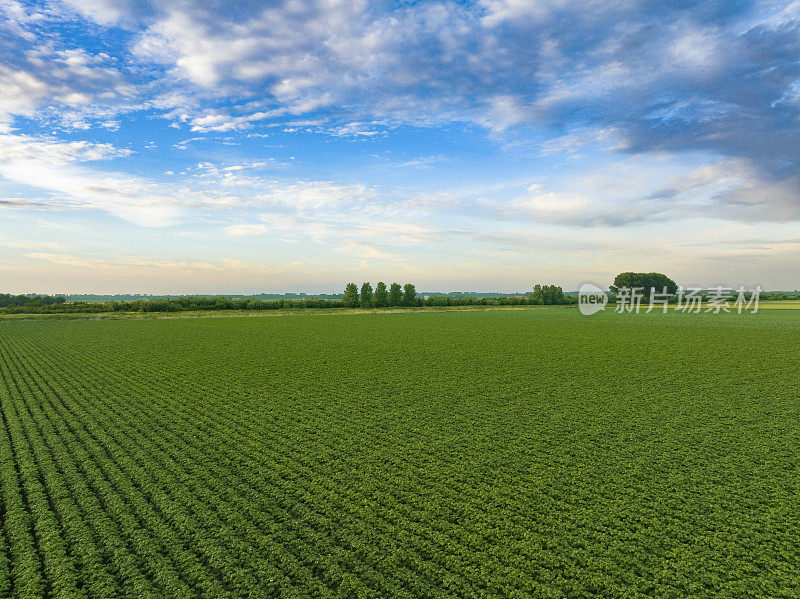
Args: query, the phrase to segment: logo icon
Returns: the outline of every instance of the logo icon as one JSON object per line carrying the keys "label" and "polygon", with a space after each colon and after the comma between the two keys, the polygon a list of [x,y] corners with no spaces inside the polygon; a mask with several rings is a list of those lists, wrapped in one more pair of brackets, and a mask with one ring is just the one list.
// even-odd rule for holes
{"label": "logo icon", "polygon": [[594,314],[603,310],[608,302],[608,295],[599,287],[590,283],[585,283],[580,286],[578,296],[578,303],[580,312],[584,315],[588,316]]}

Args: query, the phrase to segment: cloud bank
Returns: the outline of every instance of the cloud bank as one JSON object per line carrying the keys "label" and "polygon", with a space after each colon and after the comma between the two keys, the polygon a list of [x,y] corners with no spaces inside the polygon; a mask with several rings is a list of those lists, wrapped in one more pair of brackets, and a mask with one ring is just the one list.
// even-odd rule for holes
{"label": "cloud bank", "polygon": [[[434,1],[408,3],[333,0],[215,3],[201,1],[69,0],[28,3],[6,0],[0,6],[0,204],[6,210],[102,212],[144,228],[201,227],[227,238],[259,244],[265,238],[319,244],[340,253],[366,253],[377,259],[393,259],[401,246],[452,242],[447,251],[457,253],[462,242],[507,238],[514,247],[527,247],[524,234],[514,228],[615,231],[652,227],[693,229],[680,223],[722,222],[756,227],[800,222],[800,10],[796,3],[707,1],[670,3],[492,0],[469,3]],[[433,178],[459,168],[460,157],[439,148],[409,145],[405,138],[427,132],[463,139],[462,148],[478,139],[504,163],[503,178],[440,187]],[[364,150],[356,162],[371,158],[407,172],[403,185],[384,184],[379,177],[335,170],[335,158],[313,172],[296,169],[295,155],[307,165],[319,163],[320,147],[341,141],[372,144],[385,154]],[[510,175],[513,159],[550,166]],[[182,132],[183,140],[174,141],[165,130]]]}

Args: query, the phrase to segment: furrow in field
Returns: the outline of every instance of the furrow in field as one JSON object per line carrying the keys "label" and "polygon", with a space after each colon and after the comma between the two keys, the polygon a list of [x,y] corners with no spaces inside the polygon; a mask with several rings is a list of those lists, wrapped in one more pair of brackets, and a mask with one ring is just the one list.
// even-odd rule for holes
{"label": "furrow in field", "polygon": [[[130,500],[132,491],[132,507],[139,512],[144,522],[150,526],[152,531],[160,541],[166,540],[168,547],[172,548],[176,566],[176,573],[181,576],[195,574],[208,593],[222,594],[225,590],[215,582],[208,578],[206,570],[197,563],[186,548],[187,542],[185,538],[176,536],[176,532],[166,527],[165,516],[158,506],[144,501],[142,497],[151,495],[155,487],[150,479],[151,472],[141,469],[131,469],[132,459],[125,451],[108,443],[103,430],[82,426],[88,414],[82,414],[83,418],[76,419],[70,408],[65,407],[66,412],[62,413],[62,417],[66,414],[65,424],[69,427],[74,425],[80,428],[70,430],[74,435],[76,430],[78,436],[87,435],[91,442],[87,449],[93,452],[94,458],[99,467],[113,479],[116,479],[120,489],[125,485],[129,485],[124,495]],[[120,469],[108,469],[113,460],[119,462]],[[125,479],[123,472],[133,474],[130,480]]]}
{"label": "furrow in field", "polygon": [[[433,568],[435,576],[439,576],[442,574],[441,570],[441,566],[432,565],[426,568],[430,569]],[[319,514],[309,513],[305,507],[306,513],[306,517],[312,520],[317,519],[321,515]],[[417,560],[417,568],[421,565],[424,567],[427,562],[421,560]],[[391,523],[390,525],[392,529],[396,528],[398,526],[398,523]],[[344,504],[348,503],[347,498],[348,497],[344,497],[342,503]],[[241,445],[237,444],[238,450],[241,453]],[[298,504],[295,504],[295,509],[298,505],[302,506],[302,503]],[[422,522],[420,522],[419,528],[422,529],[424,528],[421,526]],[[298,483],[295,481],[291,484],[295,485]],[[409,523],[402,523],[402,521],[399,525],[407,524]],[[465,591],[470,589],[466,588]],[[125,388],[128,388],[127,384]],[[376,555],[372,557],[377,557]]]}
{"label": "furrow in field", "polygon": [[[409,539],[413,538],[418,544],[420,541],[419,535],[425,536],[426,534],[430,535],[428,529],[431,525],[430,521],[426,522],[425,518],[423,517],[425,513],[423,509],[419,518],[411,517],[407,517],[405,523],[401,520],[399,523],[401,530],[410,529],[413,531],[413,535],[409,535]],[[439,541],[440,549],[443,544],[448,542],[446,538],[442,542],[441,538]],[[460,532],[461,528],[460,526],[454,525],[454,529]],[[419,562],[425,567],[426,562]],[[237,451],[241,452],[241,448],[237,445],[238,449]],[[297,485],[297,481],[293,481],[292,484]],[[392,522],[393,529],[397,525]],[[439,576],[440,572],[435,572],[435,575]],[[453,567],[459,567],[458,562]],[[309,516],[313,520],[314,514]],[[377,520],[373,515],[372,520]],[[452,542],[449,543],[452,548]],[[412,537],[417,534],[416,538]],[[456,489],[456,493],[460,490]],[[379,509],[382,506],[378,506]],[[412,509],[412,515],[414,512]],[[379,540],[382,537],[378,537]]]}
{"label": "furrow in field", "polygon": [[[428,530],[431,526],[430,520],[426,523],[421,518],[418,524],[412,516],[411,520],[407,519],[403,521],[389,521],[388,524],[392,529],[414,527],[420,529],[413,532],[419,536],[414,537],[417,543],[432,535]],[[368,497],[361,497],[358,502],[348,501],[347,498],[343,498],[340,506],[337,501],[337,510],[340,514],[343,511],[347,511],[349,503],[359,503],[364,504],[365,501],[369,503],[370,507],[374,507],[376,512],[395,502],[395,498],[389,495],[384,495],[386,501],[384,505],[377,505],[375,501]],[[385,524],[387,521],[384,516],[373,513],[370,518],[371,521],[380,523],[382,520]],[[446,539],[443,540],[440,536],[435,540],[440,544],[448,543]],[[237,442],[236,446],[240,454],[242,451],[243,446]],[[324,479],[322,482],[318,482],[316,488],[318,491],[320,486],[324,486],[325,484]],[[291,483],[295,486],[304,484],[301,481],[294,481]],[[441,566],[439,566],[436,575],[441,575]],[[455,526],[454,531],[460,532],[459,527]],[[312,513],[308,516],[313,519],[315,515]],[[276,445],[283,447],[282,443],[276,443]],[[320,422],[320,426],[324,426],[324,423]],[[378,537],[376,541],[381,539],[383,537]],[[351,495],[348,499],[354,499]],[[452,548],[452,541],[449,543]],[[436,536],[436,532],[434,530],[434,536]],[[251,422],[255,420],[251,418]],[[415,526],[417,523],[419,526]]]}
{"label": "furrow in field", "polygon": [[171,548],[183,561],[168,552],[164,553],[162,541],[171,537],[149,503],[144,498],[138,488],[121,473],[114,463],[115,459],[125,461],[125,456],[121,454],[114,456],[101,446],[92,446],[87,432],[81,428],[72,429],[67,421],[72,414],[68,409],[58,415],[63,419],[67,432],[66,438],[77,442],[85,453],[79,462],[102,503],[108,506],[108,511],[115,516],[124,534],[131,540],[136,552],[144,556],[151,578],[174,596],[196,597],[197,590],[193,591],[182,577],[182,572],[192,572],[191,559],[186,548],[187,541],[172,541]]}
{"label": "furrow in field", "polygon": [[[81,412],[83,422],[86,423],[98,422],[88,415],[92,414],[105,419],[110,413],[112,416],[106,423],[113,432],[118,435],[119,431],[126,429],[126,422],[124,418],[113,415],[113,406],[103,406],[101,410],[81,405],[87,408]],[[225,559],[235,570],[235,581],[242,585],[242,578],[250,574],[237,566],[235,561],[228,554],[231,548],[218,546],[212,548],[217,558]],[[172,476],[164,476],[160,469],[148,468],[148,473],[159,478],[163,488],[171,491],[174,490],[176,477]],[[167,509],[172,513],[181,508],[181,504],[189,502],[199,506],[204,507],[202,503],[198,503],[193,496],[184,494],[185,495],[174,497],[174,504],[167,504]],[[153,447],[130,446],[124,449],[130,449],[130,455],[147,455],[152,457]],[[175,443],[174,439],[170,440],[170,435],[169,431],[164,431],[164,439],[160,436],[156,437],[168,446],[173,448],[181,446]],[[144,431],[138,428],[134,428],[132,438],[140,442],[146,434]],[[197,532],[203,529],[203,526],[207,521],[202,519],[196,522],[196,529],[191,527],[187,529],[187,533]],[[198,487],[192,491],[202,495],[207,492],[207,487]],[[181,515],[176,521],[178,525],[183,524],[185,529],[186,517]],[[269,574],[269,569],[266,564],[262,564],[260,571],[265,574]],[[192,465],[197,466],[198,460],[192,459],[188,461]],[[259,556],[251,550],[250,554],[258,558]],[[176,471],[176,475],[185,477],[185,475],[181,475],[180,471]],[[206,543],[200,538],[201,545]],[[209,544],[214,539],[208,538]],[[208,516],[207,512],[201,516]],[[98,427],[103,428],[101,423]],[[222,506],[227,508],[223,502]],[[249,531],[252,536],[252,529]],[[139,426],[134,423],[134,427]],[[235,516],[237,512],[232,512]],[[152,488],[156,488],[155,484]]]}
{"label": "furrow in field", "polygon": [[[137,588],[142,596],[147,594],[141,574],[130,569],[130,556],[120,549],[119,532],[115,530],[108,530],[107,518],[100,508],[96,498],[88,489],[82,477],[75,468],[74,459],[43,411],[44,402],[37,388],[28,386],[24,390],[30,421],[36,424],[43,446],[39,450],[47,452],[43,460],[48,460],[48,485],[56,507],[62,513],[61,520],[65,530],[65,536],[78,563],[81,577],[89,594],[94,597],[111,597],[119,594],[126,580]],[[106,550],[101,540],[105,540],[112,549]],[[119,570],[128,570],[124,576]],[[117,573],[116,579],[112,571]]]}
{"label": "furrow in field", "polygon": [[[6,532],[4,524],[7,520],[4,493],[4,484],[3,477],[0,475],[0,524],[0,555],[0,597],[10,597],[12,592],[11,575],[11,555]],[[5,468],[5,463],[0,462],[0,468]],[[3,443],[3,438],[0,434],[0,443]]]}
{"label": "furrow in field", "polygon": [[[242,509],[252,512],[253,508],[253,503],[259,501],[263,501],[263,496],[259,496],[250,489],[247,493],[250,499],[241,505]],[[220,504],[224,506],[231,501],[236,501],[241,503],[242,497],[235,494],[231,497],[231,489],[226,487],[225,489],[229,496],[228,501],[224,501]],[[275,524],[269,520],[264,521],[264,514],[256,511],[256,517],[260,520],[262,525]],[[278,515],[281,521],[291,521],[292,516],[291,512],[285,512]],[[298,533],[306,535],[311,534],[313,531],[309,529],[298,528]],[[100,412],[104,414],[110,413],[113,407],[108,406]],[[317,542],[320,543],[330,543],[327,539],[320,537]],[[205,471],[208,465],[203,465],[200,472],[204,475],[208,475]],[[211,485],[220,483],[212,478],[208,481]],[[274,501],[271,500],[267,505],[272,510]],[[191,463],[197,464],[198,461],[194,455]],[[220,476],[226,476],[227,473],[222,472]],[[115,416],[113,422],[119,422]],[[314,576],[310,571],[306,573]],[[280,558],[282,552],[277,554]],[[363,569],[362,566],[356,569]],[[292,476],[293,480],[297,476]],[[370,577],[375,578],[374,575]],[[298,549],[293,550],[297,551]]]}
{"label": "furrow in field", "polygon": [[[299,319],[290,323],[194,322],[42,323],[14,329],[29,414],[12,412],[36,450],[37,429],[69,489],[80,488],[70,474],[110,460],[107,454],[89,454],[77,439],[83,423],[94,436],[79,438],[88,447],[111,448],[130,477],[145,469],[157,491],[140,487],[169,527],[204,544],[202,554],[222,546],[248,576],[262,581],[279,567],[283,594],[341,594],[433,596],[793,596],[797,594],[797,458],[796,328],[740,331],[714,323],[715,343],[707,343],[712,326],[668,328],[662,318],[617,326],[601,320],[549,322],[538,315],[436,316],[372,319]],[[638,348],[617,361],[601,348]],[[52,429],[68,443],[69,456],[60,458]],[[128,488],[114,488],[129,510]],[[586,349],[587,330],[593,334],[594,348]]]}
{"label": "furrow in field", "polygon": [[2,404],[3,436],[2,440],[4,487],[7,491],[7,527],[12,544],[14,588],[15,595],[23,598],[46,597],[51,592],[50,582],[47,577],[54,569],[52,550],[52,522],[42,512],[42,502],[34,487],[38,481],[35,465],[27,449],[23,424],[19,421],[15,407],[15,384],[5,354],[0,354],[0,370],[3,382]]}
{"label": "furrow in field", "polygon": [[[124,419],[114,414],[109,422],[109,426],[115,429],[124,428]],[[189,459],[189,465],[196,465],[200,462],[200,472],[204,474],[207,466],[196,459]],[[133,438],[141,440],[146,434],[144,431],[136,429],[133,434]],[[113,406],[105,406],[103,410],[99,410],[101,414],[106,415],[113,412]],[[219,486],[219,482],[212,478],[207,479],[206,484]],[[228,511],[227,502],[223,500],[217,504],[218,510],[220,506]],[[169,478],[163,481],[165,485],[175,482],[173,478]],[[176,445],[168,441],[166,446],[174,448]],[[279,559],[283,552],[274,552]],[[202,493],[203,488],[198,489],[193,489],[193,491],[197,491]],[[252,535],[252,531],[250,531],[253,538],[261,538],[257,535]],[[309,571],[305,574],[313,576],[313,573]],[[162,439],[160,435],[155,439]],[[168,431],[164,431],[164,434],[169,434]],[[177,455],[182,455],[180,451]],[[241,507],[247,507],[247,503],[245,505]],[[85,419],[86,412],[83,414]],[[149,455],[150,449],[147,449]],[[227,489],[225,492],[230,493]],[[139,453],[143,453],[140,449]],[[296,571],[296,563],[295,568]]]}
{"label": "furrow in field", "polygon": [[[6,526],[8,519],[5,492],[6,478],[0,474],[0,597],[10,597],[12,593],[12,579],[11,575],[12,557]],[[5,375],[0,367],[0,412],[2,412],[2,405],[6,391]],[[0,418],[0,425],[4,429],[0,433],[0,445],[5,444],[6,428],[4,418]],[[4,452],[0,447],[0,472],[10,465],[3,458]],[[0,334],[4,329],[0,328]],[[13,488],[11,492],[15,492]]]}
{"label": "furrow in field", "polygon": [[[507,527],[501,534],[499,530],[489,536],[477,537],[471,532],[469,523],[455,522],[442,524],[456,535],[454,539],[441,538],[437,539],[441,549],[448,543],[452,548],[452,541],[467,541],[458,545],[463,548],[462,555],[473,564],[475,557],[479,552],[473,550],[479,547],[490,550],[484,553],[483,557],[495,557],[489,562],[504,563],[507,570],[509,558],[520,566],[519,574],[524,576],[526,566],[524,545],[520,547],[520,556],[490,552],[493,546],[500,547],[509,541],[509,533],[516,533],[521,546],[527,538],[524,515],[508,519],[520,525],[519,532]],[[409,484],[404,488],[396,491],[404,495],[405,500],[396,501],[398,495],[388,496],[384,504],[395,503],[407,509],[405,526],[418,524],[419,531],[414,530],[414,535],[409,536],[419,544],[420,538],[431,534],[430,530],[440,526],[440,522],[430,520],[426,503],[427,499],[424,494],[409,493],[408,489],[425,488],[425,479],[418,479],[420,484]],[[437,495],[447,500],[451,498],[455,503],[459,498],[466,507],[475,507],[475,513],[480,514],[484,508],[485,498],[473,494],[474,487],[453,485],[437,489]],[[551,505],[556,513],[569,513],[575,509],[575,499],[568,500],[556,495],[549,501],[544,501],[543,505]],[[500,489],[495,495],[495,501],[506,501],[510,506],[514,505],[512,491],[504,492]],[[429,460],[432,464],[448,464],[449,456],[431,456]],[[529,542],[526,547],[531,554],[541,554],[541,548]],[[557,535],[557,531],[550,526],[541,530],[542,534]],[[483,526],[482,518],[476,522],[472,522],[472,528]],[[527,529],[536,529],[536,522],[528,523]],[[453,566],[457,571],[464,562],[455,562]],[[452,550],[443,554],[446,559],[452,558]],[[247,454],[243,451],[237,440],[236,446],[240,454]],[[380,518],[372,514],[370,519],[373,523]],[[282,446],[283,438],[278,438],[275,444]],[[303,482],[293,481],[291,485],[298,486]],[[257,422],[257,418],[251,418],[249,422]],[[325,423],[320,421],[319,426],[324,427]],[[294,422],[286,428],[294,428]],[[247,424],[242,424],[242,428],[247,429]],[[457,465],[458,461],[453,461],[453,467]],[[485,563],[481,570],[486,572]],[[369,435],[371,431],[367,430],[365,434]],[[416,510],[415,505],[422,507]],[[383,507],[378,504],[377,509]]]}
{"label": "furrow in field", "polygon": [[[301,485],[303,484],[301,479],[299,480],[292,480],[291,484],[294,486]],[[243,454],[242,447],[237,441],[236,447],[239,449],[235,450],[240,454]],[[275,445],[281,445],[282,448],[283,446],[280,442],[284,440],[282,439],[277,440],[280,441]],[[371,519],[375,520],[379,520],[381,518],[379,517],[374,517]],[[309,514],[312,518],[315,514]],[[343,503],[347,503],[346,499]],[[317,483],[320,484],[325,484],[323,483]],[[409,523],[405,523],[403,524],[407,524]],[[286,453],[288,452],[283,452]],[[317,489],[319,488],[318,486]]]}
{"label": "furrow in field", "polygon": [[[63,484],[62,475],[55,463],[32,411],[32,405],[39,401],[34,390],[28,386],[18,372],[12,372],[11,377],[14,383],[12,397],[18,416],[21,421],[39,471],[39,482],[47,501],[47,506],[52,514],[50,534],[57,537],[48,542],[54,546],[55,557],[58,561],[58,569],[48,573],[53,580],[53,595],[65,597],[79,597],[85,594],[84,582],[78,574],[78,569],[83,569],[91,578],[102,571],[97,569],[97,559],[87,564],[83,560],[91,554],[92,546],[84,547],[89,554],[77,550],[75,543],[81,536],[75,537],[76,529],[81,528],[82,520],[78,514],[71,496]],[[0,351],[6,364],[14,366],[6,347],[0,341]],[[108,590],[108,581],[103,581],[96,590]]]}
{"label": "furrow in field", "polygon": [[[237,485],[228,489],[238,489],[238,495],[233,495],[229,500],[234,501],[239,501],[243,498],[249,499],[243,505],[244,509],[251,511],[253,506],[264,502],[264,498],[272,494],[274,487],[266,487],[260,492],[255,492],[250,488],[243,488],[241,484],[234,481],[230,484]],[[220,476],[227,476],[230,471],[264,471],[263,464],[250,466],[245,462],[246,458],[242,458],[243,446],[239,445],[237,454],[231,456],[227,465],[228,471],[223,470]],[[302,501],[298,500],[284,505],[291,518],[296,518],[302,515],[304,519],[315,520],[314,515],[306,509]],[[281,476],[280,479],[291,480],[291,486],[304,485],[303,479],[307,478],[310,482],[310,477],[299,475],[294,470],[286,469],[285,476]],[[334,531],[338,528],[331,524],[320,526],[318,521],[307,523],[313,525],[298,529],[303,534],[308,535],[310,530],[321,528]],[[307,489],[300,489],[299,494],[310,496],[318,487]],[[271,497],[266,505],[266,509],[272,509],[277,500]],[[324,545],[330,545],[332,539],[321,538],[317,541]],[[256,512],[255,517],[263,520],[263,514]],[[270,478],[274,478],[276,472],[269,472]],[[278,516],[286,520],[285,512]],[[286,464],[292,465],[291,460],[286,458]],[[277,463],[272,461],[273,470]],[[269,521],[261,523],[268,526]],[[279,501],[285,503],[285,499]],[[253,470],[254,466],[258,470]],[[297,513],[299,509],[301,514]]]}
{"label": "furrow in field", "polygon": [[[181,487],[175,484],[187,475],[177,470],[163,470],[166,465],[157,459],[159,449],[141,444],[142,431],[121,419],[113,418],[106,421],[98,417],[94,407],[72,398],[72,407],[80,409],[81,423],[94,430],[103,430],[104,425],[113,430],[113,434],[99,437],[98,441],[109,448],[116,455],[127,454],[140,476],[146,472],[152,479],[149,486],[145,491],[162,512],[171,526],[186,538],[193,538],[193,543],[210,562],[204,564],[212,570],[220,569],[233,588],[248,588],[246,583],[253,583],[238,564],[228,544],[221,545],[211,533],[201,534],[209,525],[210,514],[205,510],[196,515],[184,508],[188,505],[201,505],[193,495],[180,493]],[[180,446],[174,437],[166,437],[163,442],[172,446]],[[123,436],[123,432],[131,426],[132,440]],[[206,491],[202,487],[194,490],[201,495]],[[226,591],[219,587],[214,593],[220,594]]]}

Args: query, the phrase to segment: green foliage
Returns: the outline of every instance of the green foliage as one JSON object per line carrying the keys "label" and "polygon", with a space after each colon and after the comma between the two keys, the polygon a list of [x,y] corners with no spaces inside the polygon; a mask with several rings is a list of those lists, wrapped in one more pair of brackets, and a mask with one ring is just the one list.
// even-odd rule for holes
{"label": "green foliage", "polygon": [[345,290],[342,301],[344,307],[349,308],[355,308],[358,304],[359,300],[358,291],[356,284],[351,282],[347,284]]}
{"label": "green foliage", "polygon": [[0,308],[13,307],[24,307],[37,308],[62,304],[67,300],[64,296],[54,296],[33,294],[25,295],[15,295],[0,293]]}
{"label": "green foliage", "polygon": [[386,285],[383,281],[377,283],[373,299],[375,307],[387,307],[389,304],[389,297]]}
{"label": "green foliage", "polygon": [[417,305],[416,292],[415,285],[408,283],[403,286],[403,294],[401,300],[401,305],[409,307]]}
{"label": "green foliage", "polygon": [[498,297],[473,297],[469,296],[457,297],[446,295],[430,295],[422,301],[417,297],[417,305],[422,305],[434,307],[467,306],[521,306],[530,304],[529,299],[522,296]]}
{"label": "green foliage", "polygon": [[[770,292],[762,292],[760,295],[760,299],[763,301],[780,301],[791,300],[793,301],[800,300],[800,292],[796,291],[789,292],[774,291]],[[747,295],[749,298],[749,292]]]}
{"label": "green foliage", "polygon": [[402,288],[399,283],[393,282],[390,287],[388,298],[388,305],[391,307],[396,307],[401,305],[402,299]]}
{"label": "green foliage", "polygon": [[175,312],[180,310],[180,306],[176,303],[172,301],[164,299],[155,299],[144,303],[142,309],[143,312]]}
{"label": "green foliage", "polygon": [[0,597],[618,597],[627,596],[792,597],[800,582],[800,497],[797,472],[800,422],[796,383],[800,322],[795,311],[765,311],[755,315],[599,314],[587,319],[574,310],[545,309],[255,318],[0,322]]}
{"label": "green foliage", "polygon": [[555,285],[544,285],[536,284],[532,293],[529,298],[530,305],[567,305],[576,302],[576,298],[571,296],[565,296],[562,287]]}
{"label": "green foliage", "polygon": [[[5,307],[0,307],[0,314],[96,314],[114,312],[146,312],[151,313],[193,311],[245,310],[324,309],[365,306],[363,298],[355,284],[351,283],[342,299],[332,295],[307,296],[296,294],[245,296],[214,296],[152,297],[130,300],[111,299],[104,301],[64,301],[64,296],[36,296],[30,295],[14,296],[0,294],[0,304],[5,303]],[[379,283],[371,299],[374,306],[509,306],[532,305],[569,305],[577,303],[577,295],[564,293],[557,285],[535,285],[533,292],[528,296],[493,293],[468,294],[459,292],[431,295],[421,299],[415,295],[414,301],[407,304],[403,302],[403,287],[394,282],[388,292],[384,283]],[[761,292],[760,301],[800,300],[800,292]],[[700,294],[704,298],[709,293],[705,291]],[[671,283],[668,288],[673,289],[675,283]]]}
{"label": "green foliage", "polygon": [[373,301],[372,297],[373,291],[371,284],[368,282],[364,282],[361,287],[360,298],[359,303],[361,308],[369,308],[373,307]]}
{"label": "green foliage", "polygon": [[154,298],[146,300],[125,301],[115,300],[100,302],[73,302],[43,305],[33,303],[12,307],[0,308],[0,313],[19,314],[31,313],[38,314],[88,314],[114,312],[165,312],[227,310],[273,310],[315,308],[319,309],[343,307],[343,301],[338,299],[329,299],[314,297],[295,299],[264,300],[257,297],[246,298],[210,297],[191,296],[176,298]]}
{"label": "green foliage", "polygon": [[653,288],[657,294],[663,293],[665,289],[667,294],[676,294],[678,287],[676,283],[665,275],[660,273],[644,273],[624,272],[619,274],[615,277],[613,285],[610,286],[610,290],[616,294],[620,288],[641,288],[643,297],[649,298]]}

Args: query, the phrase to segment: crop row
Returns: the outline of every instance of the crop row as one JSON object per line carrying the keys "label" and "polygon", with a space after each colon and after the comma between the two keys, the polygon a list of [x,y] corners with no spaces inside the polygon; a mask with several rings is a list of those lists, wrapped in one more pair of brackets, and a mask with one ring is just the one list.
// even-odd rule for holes
{"label": "crop row", "polygon": [[[445,596],[681,595],[717,591],[791,596],[796,578],[796,484],[778,474],[794,467],[791,402],[724,404],[703,395],[689,400],[680,389],[660,388],[668,394],[600,403],[601,390],[586,387],[592,373],[611,391],[628,375],[627,390],[670,369],[719,389],[715,370],[694,370],[687,359],[665,353],[657,367],[636,361],[599,370],[596,361],[571,361],[564,336],[583,332],[560,322],[561,343],[546,342],[554,365],[527,375],[523,361],[537,360],[538,348],[512,315],[476,315],[470,325],[503,334],[496,339],[441,320],[455,316],[415,316],[410,328],[384,317],[368,335],[391,340],[378,357],[341,344],[352,333],[349,317],[248,322],[38,323],[0,326],[1,477],[0,594],[22,597]],[[782,364],[773,367],[775,389],[784,390]],[[692,425],[678,430],[663,426],[677,417]],[[629,332],[610,328],[607,339],[628,339]],[[721,340],[728,344],[740,332],[724,329]],[[460,354],[442,352],[458,345]]]}

